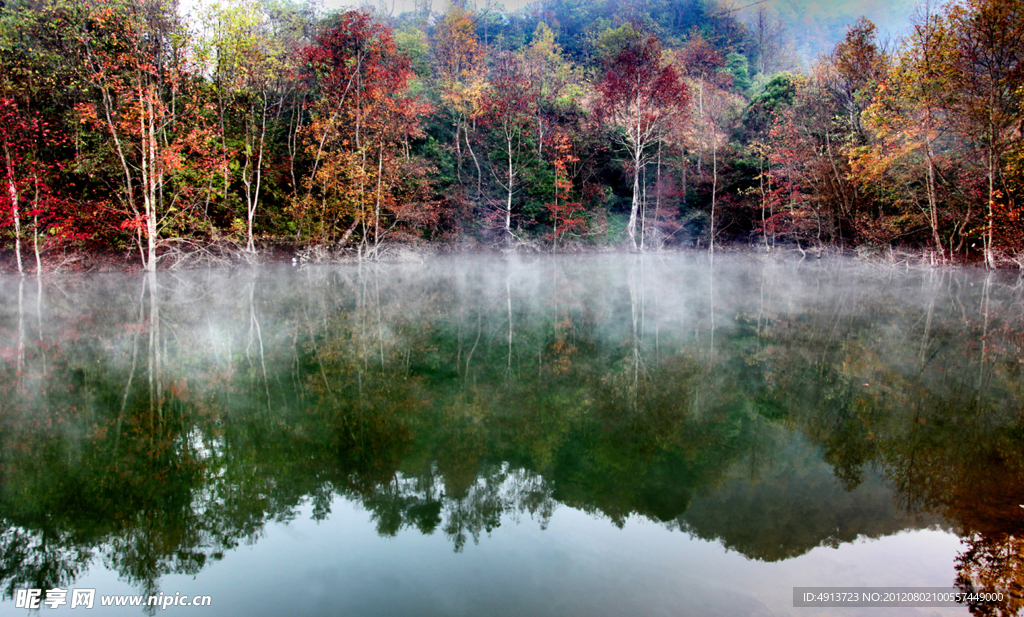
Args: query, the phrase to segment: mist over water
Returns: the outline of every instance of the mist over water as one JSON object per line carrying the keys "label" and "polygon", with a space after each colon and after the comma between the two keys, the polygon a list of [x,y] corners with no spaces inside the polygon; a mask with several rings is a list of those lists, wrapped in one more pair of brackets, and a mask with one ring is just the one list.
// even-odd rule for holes
{"label": "mist over water", "polygon": [[789,263],[756,257],[587,255],[520,257],[472,256],[407,263],[0,280],[0,552],[5,614],[20,613],[11,600],[17,589],[96,586],[98,593],[196,592],[214,596],[216,614],[649,614],[666,613],[790,614],[794,585],[991,586],[1019,590],[1024,481],[1021,368],[1024,337],[1024,289],[1016,275],[962,269],[905,269],[842,260]]}

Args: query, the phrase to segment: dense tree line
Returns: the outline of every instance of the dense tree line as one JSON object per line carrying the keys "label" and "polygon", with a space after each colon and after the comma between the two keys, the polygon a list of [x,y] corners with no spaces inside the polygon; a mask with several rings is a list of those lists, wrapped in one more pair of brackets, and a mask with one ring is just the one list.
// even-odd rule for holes
{"label": "dense tree line", "polygon": [[675,245],[713,248],[720,242],[788,243],[817,248],[902,245],[925,249],[937,260],[983,259],[988,266],[1024,262],[1024,226],[1020,217],[1024,80],[1024,5],[1018,0],[972,0],[919,7],[904,40],[882,45],[871,22],[859,20],[833,51],[802,72],[782,23],[762,7],[748,17],[710,0],[644,2],[546,0],[518,13],[471,10],[458,2],[440,15],[425,8],[391,17],[363,9],[331,14],[280,0],[241,0],[196,4],[186,16],[175,3],[84,0],[13,0],[0,7],[1,224],[13,265],[22,271],[56,266],[79,249],[134,250],[147,270],[186,259],[286,245],[313,257],[347,250],[373,258],[395,243],[435,241],[547,247],[623,242],[636,251]]}

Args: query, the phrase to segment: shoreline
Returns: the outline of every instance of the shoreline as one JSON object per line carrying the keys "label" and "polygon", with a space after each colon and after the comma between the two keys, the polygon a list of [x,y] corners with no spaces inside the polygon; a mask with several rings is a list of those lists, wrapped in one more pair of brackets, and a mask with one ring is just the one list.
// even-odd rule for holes
{"label": "shoreline", "polygon": [[[169,251],[160,255],[156,272],[207,269],[231,269],[279,264],[305,265],[327,265],[365,262],[388,263],[405,263],[452,255],[572,255],[617,253],[626,255],[709,254],[706,248],[675,247],[633,252],[624,246],[571,244],[554,250],[538,244],[525,244],[509,249],[473,242],[383,245],[376,256],[361,255],[356,249],[331,250],[320,246],[301,247],[266,246],[249,253],[234,245],[213,244],[190,251]],[[939,261],[932,250],[861,246],[847,249],[833,247],[805,248],[798,245],[781,244],[767,250],[763,245],[735,243],[717,246],[714,255],[744,255],[798,262],[844,257],[879,265],[971,268],[985,265],[981,257],[968,261]],[[144,273],[137,251],[112,251],[79,249],[59,252],[55,250],[41,254],[43,276],[97,273]],[[13,249],[0,250],[0,276],[18,276],[17,265]],[[1024,262],[1004,257],[997,262],[996,271],[1024,269]],[[34,256],[23,255],[24,277],[36,277],[36,266]]]}

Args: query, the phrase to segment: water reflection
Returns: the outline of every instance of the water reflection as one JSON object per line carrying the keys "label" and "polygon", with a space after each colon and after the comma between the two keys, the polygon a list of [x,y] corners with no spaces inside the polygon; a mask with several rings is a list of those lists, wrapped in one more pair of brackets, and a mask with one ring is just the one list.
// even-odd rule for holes
{"label": "water reflection", "polygon": [[765,562],[790,559],[822,546],[931,526],[953,529],[966,539],[957,584],[1005,587],[1015,593],[1002,610],[1020,607],[1024,461],[1020,368],[1024,338],[1022,287],[1004,275],[966,271],[897,272],[844,262],[791,265],[748,260],[593,256],[573,259],[441,261],[432,265],[391,265],[54,279],[33,287],[22,279],[4,281],[0,320],[4,359],[0,380],[0,574],[8,598],[19,588],[69,587],[92,564],[101,563],[149,596],[168,573],[194,573],[311,503],[313,519],[326,520],[336,496],[362,504],[383,536],[443,533],[457,552],[499,527],[530,516],[543,527],[560,505],[576,508],[620,526],[637,514]]}

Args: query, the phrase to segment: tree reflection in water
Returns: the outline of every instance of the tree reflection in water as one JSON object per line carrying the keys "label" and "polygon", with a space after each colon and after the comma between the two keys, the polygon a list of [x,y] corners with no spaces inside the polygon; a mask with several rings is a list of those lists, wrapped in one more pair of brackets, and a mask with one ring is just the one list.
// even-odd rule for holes
{"label": "tree reflection in water", "polygon": [[444,534],[458,552],[499,526],[531,516],[543,527],[560,504],[621,524],[637,514],[764,561],[790,559],[818,547],[935,525],[954,530],[966,540],[956,584],[1004,588],[1014,596],[996,611],[1020,608],[1024,479],[1021,375],[1024,341],[1021,285],[993,274],[936,270],[893,272],[847,261],[792,265],[718,258],[714,264],[686,257],[596,257],[355,266],[282,272],[275,270],[50,280],[33,290],[20,281],[3,281],[0,421],[0,566],[6,595],[19,588],[67,587],[98,559],[145,594],[156,593],[163,575],[197,572],[241,543],[256,541],[269,522],[288,520],[307,502],[317,520],[326,519],[337,496],[363,504],[384,537],[410,530]]}

